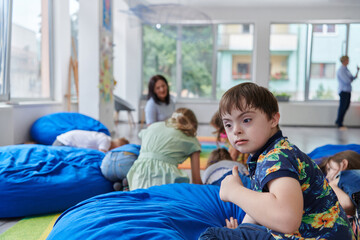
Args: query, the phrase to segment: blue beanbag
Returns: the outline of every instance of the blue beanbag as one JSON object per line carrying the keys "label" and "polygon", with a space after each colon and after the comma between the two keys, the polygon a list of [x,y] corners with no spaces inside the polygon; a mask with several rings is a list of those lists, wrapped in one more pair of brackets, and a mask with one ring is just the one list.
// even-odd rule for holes
{"label": "blue beanbag", "polygon": [[86,199],[94,196],[112,191],[112,183],[104,178],[100,171],[100,164],[105,154],[97,150],[67,147],[36,145],[26,145],[17,145],[0,147],[0,218],[19,217],[60,212]]}
{"label": "blue beanbag", "polygon": [[72,112],[60,112],[43,116],[36,120],[33,124],[30,130],[30,134],[32,139],[39,144],[50,145],[54,142],[57,136],[63,133],[67,132],[71,130],[86,130],[93,131],[102,132],[110,136],[110,133],[106,126],[99,121],[83,114]]}
{"label": "blue beanbag", "polygon": [[322,146],[316,148],[311,152],[307,155],[313,159],[315,159],[323,157],[328,157],[340,152],[347,150],[352,150],[356,152],[360,153],[360,145],[358,144],[337,145],[336,145],[329,144]]}
{"label": "blue beanbag", "polygon": [[211,185],[183,184],[170,184],[158,186],[154,186],[147,189],[139,189],[128,192],[116,192],[100,195],[84,201],[69,209],[59,217],[47,239],[47,240],[58,239],[85,239],[89,240],[96,239],[198,239],[199,235],[208,227],[213,226],[221,227],[226,225],[225,220],[233,217],[237,219],[241,222],[245,214],[240,208],[232,203],[221,201],[219,197],[219,187]]}

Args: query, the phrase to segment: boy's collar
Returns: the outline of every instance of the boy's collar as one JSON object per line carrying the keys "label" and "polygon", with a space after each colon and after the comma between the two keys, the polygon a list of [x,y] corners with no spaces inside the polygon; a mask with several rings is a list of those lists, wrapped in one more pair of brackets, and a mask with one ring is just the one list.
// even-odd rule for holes
{"label": "boy's collar", "polygon": [[249,157],[247,162],[249,163],[253,161],[257,162],[256,161],[263,152],[277,139],[283,137],[282,132],[280,129],[278,132],[277,132],[270,138],[269,139],[265,145],[252,156]]}

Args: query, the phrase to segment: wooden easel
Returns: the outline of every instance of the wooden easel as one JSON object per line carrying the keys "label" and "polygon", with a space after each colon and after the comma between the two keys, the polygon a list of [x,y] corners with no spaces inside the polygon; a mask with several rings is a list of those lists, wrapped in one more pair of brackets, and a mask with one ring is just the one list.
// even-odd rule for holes
{"label": "wooden easel", "polygon": [[67,97],[67,105],[68,111],[71,111],[71,73],[73,73],[74,80],[76,92],[77,99],[79,97],[79,93],[78,88],[79,88],[78,83],[78,65],[77,54],[75,45],[74,38],[72,38],[72,50],[74,54],[74,60],[72,56],[70,57],[68,73],[68,90],[66,95],[64,96]]}

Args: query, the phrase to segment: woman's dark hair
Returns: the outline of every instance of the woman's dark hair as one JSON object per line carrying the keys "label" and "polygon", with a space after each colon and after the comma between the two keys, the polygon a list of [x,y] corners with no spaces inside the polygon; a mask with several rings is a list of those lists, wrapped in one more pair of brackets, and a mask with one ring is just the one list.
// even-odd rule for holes
{"label": "woman's dark hair", "polygon": [[156,104],[160,104],[162,102],[155,93],[155,90],[154,92],[156,82],[160,80],[165,82],[165,83],[167,86],[167,95],[164,102],[168,105],[170,102],[169,86],[167,81],[165,77],[161,75],[154,75],[154,76],[150,78],[148,86],[148,99],[153,98]]}

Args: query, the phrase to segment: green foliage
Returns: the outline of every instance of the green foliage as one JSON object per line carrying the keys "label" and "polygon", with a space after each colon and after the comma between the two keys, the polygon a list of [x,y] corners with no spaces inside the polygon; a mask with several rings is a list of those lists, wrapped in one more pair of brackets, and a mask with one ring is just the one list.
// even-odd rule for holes
{"label": "green foliage", "polygon": [[322,100],[333,100],[334,98],[332,92],[332,90],[328,88],[326,91],[323,85],[324,84],[320,84],[317,90],[316,89],[316,94],[315,99]]}
{"label": "green foliage", "polygon": [[[186,39],[195,39],[201,34],[203,40],[194,42],[190,41],[181,41],[182,56],[182,89],[186,89],[189,95],[198,96],[196,97],[210,96],[212,87],[212,52],[213,47],[212,38],[212,31],[211,27],[184,27],[182,31]],[[176,48],[177,46],[176,39],[171,38],[160,32],[148,26],[144,26],[143,49],[143,66],[144,86],[147,86],[148,79],[155,74],[162,74],[168,79],[171,84],[172,92],[176,84]],[[165,28],[176,28],[172,26],[161,26]],[[208,35],[208,38],[203,37]]]}

